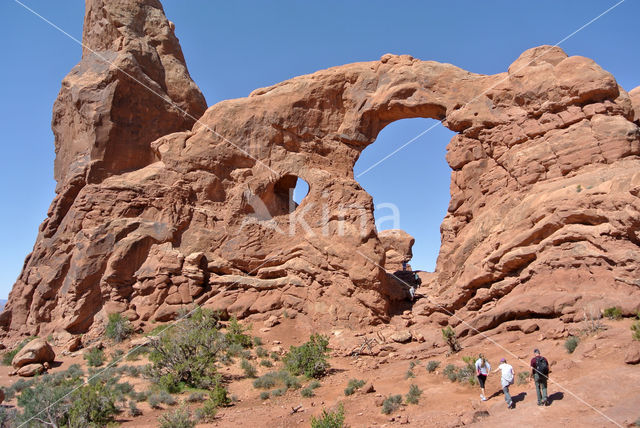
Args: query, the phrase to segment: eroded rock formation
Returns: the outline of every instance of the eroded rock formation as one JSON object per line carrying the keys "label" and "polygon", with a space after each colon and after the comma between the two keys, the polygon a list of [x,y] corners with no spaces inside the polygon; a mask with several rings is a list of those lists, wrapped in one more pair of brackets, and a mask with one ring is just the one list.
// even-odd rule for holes
{"label": "eroded rock formation", "polygon": [[[99,327],[109,312],[120,311],[135,322],[173,319],[180,309],[197,303],[239,315],[266,314],[287,308],[311,319],[340,324],[374,323],[386,320],[393,286],[384,272],[386,250],[375,229],[372,200],[354,179],[353,166],[361,153],[391,121],[413,117],[435,118],[457,133],[448,147],[447,160],[452,169],[450,208],[441,228],[442,244],[431,296],[417,304],[413,311],[428,316],[435,312],[456,313],[450,320],[463,334],[490,329],[505,321],[528,318],[578,318],[586,305],[618,304],[627,313],[640,307],[639,273],[640,217],[640,135],[630,97],[609,74],[588,58],[567,56],[561,49],[545,46],[525,51],[505,73],[489,76],[474,74],[454,66],[387,54],[377,61],[335,67],[255,91],[247,98],[224,101],[201,113],[204,100],[188,75],[174,34],[157,1],[125,0],[110,2],[88,0],[84,38],[115,65],[107,65],[89,52],[66,79],[54,110],[58,194],[0,320],[5,329],[39,334],[60,328],[75,334]],[[299,176],[310,184],[310,192],[298,207],[290,201],[290,191]],[[169,104],[133,80],[132,76],[173,100]],[[131,72],[120,73],[115,64]]]}

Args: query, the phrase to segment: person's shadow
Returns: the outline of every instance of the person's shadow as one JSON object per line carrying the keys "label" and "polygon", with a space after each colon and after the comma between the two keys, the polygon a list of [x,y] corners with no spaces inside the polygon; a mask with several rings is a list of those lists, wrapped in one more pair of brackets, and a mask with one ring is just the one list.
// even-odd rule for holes
{"label": "person's shadow", "polygon": [[564,393],[562,392],[555,392],[547,397],[547,399],[548,405],[552,405],[550,404],[557,400],[562,400],[564,397]]}
{"label": "person's shadow", "polygon": [[520,392],[519,394],[515,395],[512,396],[512,400],[514,404],[514,408],[518,402],[524,401],[524,399],[527,394],[526,392]]}

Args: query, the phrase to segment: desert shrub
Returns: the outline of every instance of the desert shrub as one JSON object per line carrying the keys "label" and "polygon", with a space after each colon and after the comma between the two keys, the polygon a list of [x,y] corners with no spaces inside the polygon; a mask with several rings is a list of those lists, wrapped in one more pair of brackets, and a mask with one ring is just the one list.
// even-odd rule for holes
{"label": "desert shrub", "polygon": [[383,401],[382,412],[384,414],[390,414],[394,412],[398,409],[402,402],[402,395],[392,395],[388,397]]}
{"label": "desert shrub", "polygon": [[456,379],[461,383],[468,383],[474,386],[477,382],[475,366],[476,356],[465,356],[461,358],[465,364],[462,368],[457,368]]}
{"label": "desert shrub", "polygon": [[274,397],[278,397],[283,395],[287,392],[288,388],[284,387],[283,388],[273,389],[275,390],[271,391],[271,396]]}
{"label": "desert shrub", "polygon": [[231,400],[228,394],[228,390],[224,386],[219,383],[217,383],[209,393],[209,399],[218,407],[226,407],[231,404]]}
{"label": "desert shrub", "polygon": [[190,394],[187,398],[187,402],[194,403],[204,402],[206,399],[206,395],[202,392],[198,391]]}
{"label": "desert shrub", "polygon": [[579,341],[578,337],[574,336],[569,336],[566,340],[564,345],[568,353],[570,354],[574,352],[579,343]]}
{"label": "desert shrub", "polygon": [[253,381],[253,387],[260,389],[269,389],[273,387],[277,384],[278,380],[278,372],[269,372]]}
{"label": "desert shrub", "polygon": [[160,416],[158,420],[160,428],[192,428],[196,426],[196,422],[193,417],[190,411],[186,406],[183,406],[178,408],[171,412],[166,413]]}
{"label": "desert shrub", "polygon": [[353,394],[357,390],[361,388],[367,383],[363,380],[355,379],[355,378],[349,380],[348,385],[345,389],[344,392],[345,396],[349,396]]}
{"label": "desert shrub", "polygon": [[439,367],[440,363],[441,362],[433,360],[428,362],[426,367],[428,372],[433,372]]}
{"label": "desert shrub", "polygon": [[448,364],[443,371],[443,375],[448,378],[451,382],[455,382],[457,379],[457,374],[456,367],[452,364]]}
{"label": "desert shrub", "polygon": [[254,380],[253,385],[255,388],[264,389],[270,389],[276,386],[276,385],[284,387],[284,389],[298,389],[302,387],[298,379],[294,376],[293,376],[288,372],[283,370],[278,372],[270,372]]}
{"label": "desert shrub", "polygon": [[147,401],[150,406],[154,409],[160,409],[161,407],[161,402],[159,396],[156,394],[149,394],[147,397]]}
{"label": "desert shrub", "polygon": [[[632,334],[632,339],[640,341],[640,320],[636,320],[631,326]],[[640,311],[638,314],[638,318],[640,318]]]}
{"label": "desert shrub", "polygon": [[420,396],[422,395],[422,390],[420,390],[418,386],[414,384],[411,384],[410,387],[409,392],[406,394],[405,399],[406,403],[411,404],[418,404]]}
{"label": "desert shrub", "polygon": [[121,358],[124,354],[124,351],[119,349],[115,349],[111,354],[111,360],[110,364],[113,365],[117,365]]}
{"label": "desert shrub", "polygon": [[109,385],[102,382],[92,382],[73,392],[71,396],[72,405],[69,411],[69,426],[75,427],[94,426],[103,426],[114,420],[114,416],[119,413],[115,404],[116,398],[116,393]]}
{"label": "desert shrub", "polygon": [[417,366],[418,364],[419,366],[419,362],[413,361],[412,360],[409,364],[409,370],[411,370]]}
{"label": "desert shrub", "polygon": [[319,388],[321,385],[322,384],[318,381],[316,380],[312,380],[308,386],[308,387],[314,389]]}
{"label": "desert shrub", "polygon": [[127,353],[126,358],[127,361],[135,361],[139,360],[142,355],[144,355],[149,354],[150,350],[150,348],[146,346],[140,346],[133,349]]}
{"label": "desert shrub", "polygon": [[280,357],[278,353],[274,351],[275,352],[271,352],[270,357],[271,359],[275,361],[279,361],[280,359]]}
{"label": "desert shrub", "polygon": [[28,343],[33,340],[37,338],[37,336],[30,336],[21,342],[12,350],[5,353],[2,358],[2,364],[8,366],[10,366],[15,355]]}
{"label": "desert shrub", "polygon": [[13,409],[2,406],[0,409],[0,428],[7,428],[15,426],[14,422],[16,418],[17,411]]}
{"label": "desert shrub", "polygon": [[269,360],[264,359],[266,360],[260,360],[260,365],[265,367],[269,368],[273,367],[273,363]]}
{"label": "desert shrub", "polygon": [[262,346],[258,346],[255,350],[257,357],[262,358],[266,358],[268,355],[268,351],[263,348]]}
{"label": "desert shrub", "polygon": [[127,374],[128,376],[136,378],[141,376],[141,367],[137,366],[126,365],[121,367],[123,374]]}
{"label": "desert shrub", "polygon": [[456,353],[461,350],[461,346],[458,341],[456,335],[455,331],[449,326],[442,329],[442,334],[443,338],[448,346],[449,346],[452,353]]}
{"label": "desert shrub", "polygon": [[213,422],[218,411],[218,407],[214,401],[209,399],[203,403],[202,407],[196,410],[196,417],[199,422]]}
{"label": "desert shrub", "polygon": [[244,359],[241,362],[241,367],[244,372],[246,377],[251,378],[255,378],[257,374],[257,372],[256,367],[251,364],[248,360]]}
{"label": "desert shrub", "polygon": [[130,416],[134,417],[142,415],[142,411],[137,407],[136,401],[132,400],[131,399],[128,403],[128,408],[129,408],[128,412]]}
{"label": "desert shrub", "polygon": [[253,345],[255,346],[259,346],[263,345],[263,342],[261,338],[256,336],[254,337],[253,338]]}
{"label": "desert shrub", "polygon": [[609,307],[604,310],[604,316],[612,320],[617,320],[621,318],[622,316],[622,311],[617,307]]}
{"label": "desert shrub", "polygon": [[231,318],[227,327],[225,336],[226,340],[230,345],[235,344],[239,345],[243,348],[249,348],[253,346],[253,342],[252,337],[243,333],[250,330],[250,326],[245,326],[241,325],[235,317],[231,317]]}
{"label": "desert shrub", "polygon": [[640,416],[634,423],[636,426],[640,427]]}
{"label": "desert shrub", "polygon": [[583,309],[584,317],[584,333],[589,334],[595,334],[604,329],[605,327],[601,321],[602,313],[601,315],[600,311],[591,307],[586,307]]}
{"label": "desert shrub", "polygon": [[300,392],[301,396],[306,397],[306,398],[311,397],[315,395],[313,388],[308,387],[304,387]]}
{"label": "desert shrub", "polygon": [[309,378],[318,378],[324,375],[329,367],[327,360],[329,348],[328,347],[328,337],[317,334],[312,334],[309,341],[298,347],[291,346],[289,351],[283,360],[287,370],[294,375],[299,375],[303,374]]}
{"label": "desert shrub", "polygon": [[170,393],[163,389],[158,389],[160,390],[153,391],[148,394],[148,401],[150,405],[154,408],[160,408],[162,403],[171,406],[178,404],[176,400]]}
{"label": "desert shrub", "polygon": [[265,400],[269,399],[270,395],[271,394],[267,391],[264,391],[260,393],[260,398],[261,400]]}
{"label": "desert shrub", "polygon": [[84,359],[86,360],[89,367],[99,367],[103,365],[105,360],[104,351],[96,347],[90,349],[87,353],[84,354]]}
{"label": "desert shrub", "polygon": [[149,373],[151,377],[166,388],[170,389],[172,385],[184,385],[196,388],[208,389],[218,383],[216,363],[220,355],[225,351],[227,344],[225,337],[218,331],[218,320],[212,311],[199,308],[190,316],[175,324],[173,328],[166,330],[158,341],[154,341],[151,345],[153,349],[149,357],[152,363],[149,369]]}
{"label": "desert shrub", "polygon": [[529,371],[521,371],[523,372],[519,372],[517,376],[517,384],[519,385],[523,385],[527,384],[529,377]]}
{"label": "desert shrub", "polygon": [[405,379],[414,378],[415,378],[415,374],[412,370],[408,370],[405,374]]}
{"label": "desert shrub", "polygon": [[120,313],[113,313],[108,315],[108,321],[107,325],[105,329],[105,336],[110,339],[116,343],[119,343],[123,341],[133,334],[134,329],[129,320],[121,315]]}
{"label": "desert shrub", "polygon": [[68,379],[64,380],[48,376],[45,376],[32,386],[25,387],[18,398],[17,403],[22,410],[16,421],[18,425],[23,425],[27,427],[39,427],[43,425],[60,426],[68,424],[70,406],[71,402],[67,397],[75,387],[81,384],[82,379]]}
{"label": "desert shrub", "polygon": [[319,418],[311,417],[311,428],[343,428],[344,424],[345,415],[344,414],[344,407],[341,402],[338,407],[335,411],[326,411],[324,408],[320,417]]}

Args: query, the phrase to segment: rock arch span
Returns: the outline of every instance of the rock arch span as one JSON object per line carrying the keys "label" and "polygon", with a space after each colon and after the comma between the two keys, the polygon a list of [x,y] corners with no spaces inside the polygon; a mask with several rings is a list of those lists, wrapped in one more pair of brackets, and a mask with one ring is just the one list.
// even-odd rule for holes
{"label": "rock arch span", "polygon": [[[135,322],[171,320],[185,306],[198,304],[247,317],[288,309],[314,320],[344,325],[383,322],[395,293],[384,272],[385,252],[374,226],[372,200],[352,176],[357,156],[389,122],[410,117],[435,118],[457,133],[448,146],[447,160],[452,169],[451,202],[441,228],[442,244],[435,275],[428,286],[431,294],[413,309],[427,321],[447,319],[463,334],[489,329],[526,318],[575,320],[586,304],[615,302],[629,313],[640,306],[638,250],[640,243],[640,134],[631,99],[610,74],[585,57],[568,57],[561,49],[545,46],[525,51],[505,73],[489,76],[474,74],[451,65],[386,54],[380,60],[331,68],[254,91],[249,97],[221,102],[202,112],[204,100],[189,76],[171,26],[157,0],[87,1],[84,43],[102,55],[85,51],[82,60],[66,78],[55,108],[53,124],[56,137],[58,194],[0,318],[4,331],[38,334],[56,330],[77,333],[99,328],[107,313],[120,311]],[[295,213],[250,222],[249,195],[267,196],[285,175],[299,176],[310,184],[310,192]],[[156,137],[133,131],[152,126],[168,116],[172,125]],[[148,90],[131,80],[132,74],[168,96],[172,103],[150,96]],[[104,90],[115,91],[125,99],[145,100],[146,109],[133,109]],[[113,64],[131,71],[126,75],[118,71]]]}

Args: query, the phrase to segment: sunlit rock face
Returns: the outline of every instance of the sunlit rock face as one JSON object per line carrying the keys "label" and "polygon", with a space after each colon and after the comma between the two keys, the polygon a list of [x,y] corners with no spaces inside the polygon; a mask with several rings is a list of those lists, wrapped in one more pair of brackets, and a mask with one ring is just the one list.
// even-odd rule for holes
{"label": "sunlit rock face", "polygon": [[[442,244],[429,298],[417,301],[413,312],[428,316],[435,312],[456,313],[450,320],[463,335],[493,328],[506,321],[533,318],[582,319],[585,308],[618,305],[628,314],[640,308],[640,250],[640,131],[631,98],[606,71],[586,57],[569,57],[559,48],[544,46],[525,51],[504,73],[491,76],[473,74],[454,66],[387,54],[377,61],[334,67],[254,91],[249,97],[225,101],[206,109],[204,98],[189,76],[172,24],[165,18],[160,3],[152,0],[87,1],[83,58],[65,79],[54,109],[57,194],[0,320],[6,332],[41,334],[52,331],[85,332],[99,328],[109,312],[122,312],[135,323],[172,320],[184,308],[200,305],[244,317],[289,311],[320,325],[374,324],[387,320],[397,283],[389,280],[384,268],[389,245],[382,243],[374,224],[372,199],[354,179],[353,167],[360,154],[386,125],[396,120],[415,117],[435,118],[457,133],[447,148],[447,161],[452,169],[450,207],[441,227]],[[291,201],[291,191],[299,177],[311,185],[300,206]],[[429,198],[427,183],[414,183],[417,198]]]}

